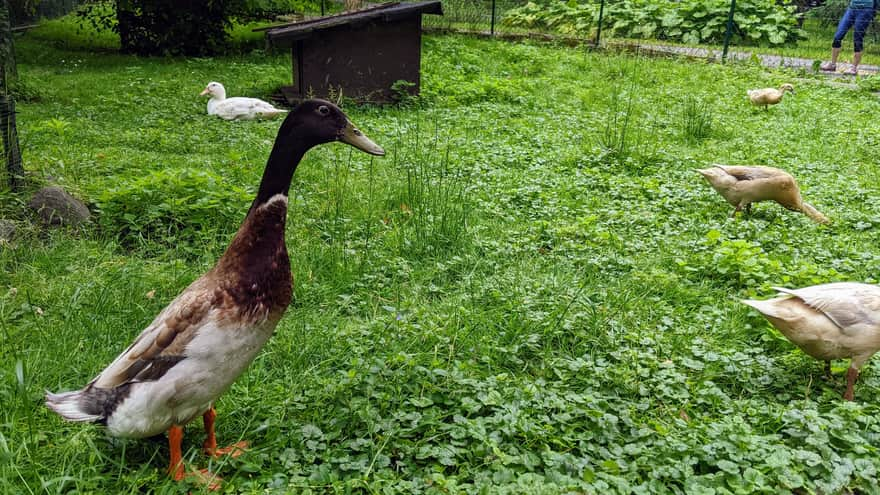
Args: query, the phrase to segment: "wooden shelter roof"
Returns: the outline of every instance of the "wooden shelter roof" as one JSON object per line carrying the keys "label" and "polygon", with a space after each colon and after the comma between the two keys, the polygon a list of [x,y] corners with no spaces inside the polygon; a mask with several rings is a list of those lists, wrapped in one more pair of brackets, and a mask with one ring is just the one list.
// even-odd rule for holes
{"label": "wooden shelter roof", "polygon": [[277,46],[290,46],[292,42],[310,37],[316,32],[340,26],[355,26],[377,20],[386,22],[421,14],[442,14],[441,0],[428,0],[417,2],[392,2],[361,10],[281,25],[262,28],[258,30],[265,30],[268,41]]}

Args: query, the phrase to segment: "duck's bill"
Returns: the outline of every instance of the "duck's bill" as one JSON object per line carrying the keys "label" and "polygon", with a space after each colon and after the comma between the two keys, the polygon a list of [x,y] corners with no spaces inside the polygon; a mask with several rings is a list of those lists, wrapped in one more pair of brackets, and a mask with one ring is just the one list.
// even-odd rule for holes
{"label": "duck's bill", "polygon": [[341,133],[340,140],[341,141],[363,151],[369,154],[380,156],[385,155],[385,151],[362,133],[348,120],[346,127]]}
{"label": "duck's bill", "polygon": [[205,88],[200,94],[200,96],[203,96],[209,93],[209,89],[207,88]]}

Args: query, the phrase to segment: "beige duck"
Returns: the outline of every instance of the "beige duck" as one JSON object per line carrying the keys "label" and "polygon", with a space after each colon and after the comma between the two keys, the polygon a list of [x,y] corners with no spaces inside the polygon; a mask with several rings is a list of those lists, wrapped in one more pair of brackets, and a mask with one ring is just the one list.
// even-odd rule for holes
{"label": "beige duck", "polygon": [[767,300],[743,300],[742,302],[757,310],[788,339],[807,354],[817,359],[826,361],[826,371],[830,373],[830,360],[850,358],[851,362],[847,374],[847,386],[843,398],[851,401],[854,397],[854,385],[862,365],[880,349],[880,286],[859,283],[843,282],[819,285],[796,289],[776,288],[783,296]]}
{"label": "beige duck", "polygon": [[767,110],[768,106],[780,103],[786,91],[794,92],[794,86],[788,83],[784,83],[778,88],[768,88],[748,90],[747,93],[749,99],[752,104],[758,106],[763,106]]}
{"label": "beige duck", "polygon": [[727,166],[715,164],[712,167],[698,170],[715,190],[725,198],[735,209],[731,216],[744,209],[749,213],[752,203],[762,201],[772,200],[790,210],[802,212],[818,223],[826,223],[830,220],[809,204],[802,200],[797,183],[791,175],[780,169],[763,166]]}

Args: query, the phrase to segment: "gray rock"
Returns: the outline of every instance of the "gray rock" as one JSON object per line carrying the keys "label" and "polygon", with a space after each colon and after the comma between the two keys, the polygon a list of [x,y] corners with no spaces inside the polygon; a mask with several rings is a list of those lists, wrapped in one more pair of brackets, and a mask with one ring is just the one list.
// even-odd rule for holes
{"label": "gray rock", "polygon": [[15,222],[5,219],[0,219],[0,245],[4,242],[11,242],[15,235],[17,228]]}
{"label": "gray rock", "polygon": [[60,225],[75,226],[90,220],[91,215],[85,204],[72,196],[61,188],[56,186],[49,186],[41,189],[34,194],[29,203],[29,207],[37,213],[43,224],[48,225]]}

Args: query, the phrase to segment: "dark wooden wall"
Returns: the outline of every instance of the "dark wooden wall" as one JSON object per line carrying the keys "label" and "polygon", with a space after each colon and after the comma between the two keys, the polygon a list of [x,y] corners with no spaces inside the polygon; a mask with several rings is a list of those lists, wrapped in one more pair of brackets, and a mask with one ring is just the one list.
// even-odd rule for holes
{"label": "dark wooden wall", "polygon": [[392,100],[395,94],[391,89],[396,81],[404,80],[414,84],[406,89],[410,94],[418,94],[420,82],[421,14],[393,22],[369,22],[342,26],[317,32],[309,38],[293,43],[293,88],[284,88],[286,96],[308,97],[313,96],[326,98],[340,94],[363,101],[384,102]]}

